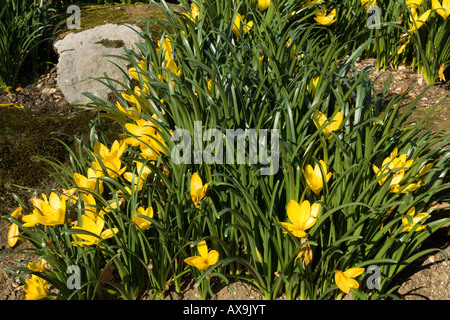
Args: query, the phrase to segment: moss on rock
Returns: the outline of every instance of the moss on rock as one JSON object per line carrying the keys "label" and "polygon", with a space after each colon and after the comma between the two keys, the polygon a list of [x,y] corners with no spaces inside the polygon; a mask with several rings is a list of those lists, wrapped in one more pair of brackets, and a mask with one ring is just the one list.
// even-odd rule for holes
{"label": "moss on rock", "polygon": [[[149,29],[151,30],[153,39],[158,39],[162,34],[163,30],[156,22],[147,21],[150,19],[165,20],[165,14],[154,4],[131,5],[121,4],[119,5],[88,5],[81,7],[81,29],[65,30],[60,34],[58,38],[63,37],[70,32],[78,32],[93,28],[97,26],[109,23],[118,24],[126,24],[135,25],[144,30],[146,26],[147,22],[150,24]],[[169,6],[175,10],[182,10],[182,5],[169,4]]]}

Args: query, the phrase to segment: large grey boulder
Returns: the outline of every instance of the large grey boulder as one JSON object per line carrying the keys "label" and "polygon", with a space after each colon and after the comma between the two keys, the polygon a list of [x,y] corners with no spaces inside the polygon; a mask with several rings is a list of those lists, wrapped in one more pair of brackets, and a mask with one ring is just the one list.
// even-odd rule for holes
{"label": "large grey boulder", "polygon": [[[61,40],[55,41],[54,46],[59,56],[57,67],[57,83],[68,102],[72,104],[86,104],[92,101],[81,93],[85,92],[89,92],[95,95],[106,99],[110,91],[108,87],[94,79],[104,77],[105,71],[110,78],[122,81],[124,75],[115,64],[126,70],[127,62],[119,58],[107,57],[103,55],[124,55],[124,47],[139,52],[135,44],[143,41],[139,34],[126,25],[105,24],[77,33],[70,33]],[[140,32],[142,30],[133,24],[132,28]]]}

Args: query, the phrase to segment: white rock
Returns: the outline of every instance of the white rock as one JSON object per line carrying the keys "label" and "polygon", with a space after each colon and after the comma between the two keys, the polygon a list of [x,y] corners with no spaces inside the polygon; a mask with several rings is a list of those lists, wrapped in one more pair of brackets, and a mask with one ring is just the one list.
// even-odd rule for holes
{"label": "white rock", "polygon": [[[118,58],[106,57],[103,55],[124,55],[124,46],[131,50],[138,52],[136,44],[144,41],[137,32],[133,31],[130,27],[141,33],[141,29],[133,25],[129,27],[125,25],[107,24],[76,33],[71,33],[61,40],[55,41],[54,46],[59,56],[57,67],[57,83],[68,102],[72,104],[86,104],[92,101],[81,93],[85,92],[89,92],[95,95],[106,99],[110,91],[108,87],[94,79],[104,77],[105,71],[110,78],[122,81],[123,74],[114,62],[126,71],[127,62]],[[113,41],[117,44],[123,44],[122,47],[108,47],[103,44],[108,40]]]}

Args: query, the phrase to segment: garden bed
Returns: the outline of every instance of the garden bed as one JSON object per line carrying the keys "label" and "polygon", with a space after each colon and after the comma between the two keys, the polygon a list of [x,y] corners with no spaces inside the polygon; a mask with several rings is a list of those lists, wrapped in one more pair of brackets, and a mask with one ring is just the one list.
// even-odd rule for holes
{"label": "garden bed", "polygon": [[[57,71],[53,69],[41,77],[37,84],[31,84],[17,91],[0,95],[0,103],[14,102],[23,105],[24,109],[9,107],[0,108],[0,121],[6,129],[1,132],[0,144],[2,145],[0,157],[0,192],[1,198],[0,215],[8,214],[17,207],[10,193],[13,192],[27,198],[35,197],[38,193],[13,187],[12,184],[17,184],[32,188],[53,188],[52,181],[38,163],[32,160],[32,156],[45,155],[56,157],[62,161],[68,161],[67,156],[58,145],[50,140],[50,132],[58,131],[81,136],[88,134],[88,121],[94,117],[94,112],[69,107],[56,85],[55,76]],[[395,282],[402,285],[397,293],[403,299],[419,299],[446,300],[450,299],[450,261],[445,261],[441,252],[425,256],[406,268],[397,278]],[[371,79],[379,78],[374,86],[381,91],[388,76],[392,74],[394,78],[389,89],[389,94],[395,95],[411,87],[417,87],[408,95],[412,101],[426,86],[418,74],[407,65],[396,70],[376,71],[372,68]],[[263,299],[258,290],[247,283],[233,282],[234,293],[220,282],[212,286],[216,299],[238,300]],[[420,106],[407,121],[413,123],[419,120],[432,105],[450,93],[448,84],[432,86],[419,102]],[[21,284],[17,279],[2,271],[0,275],[0,300],[22,300]],[[439,248],[450,254],[450,225],[447,224],[422,244],[422,248]],[[437,108],[433,116],[426,122],[429,129],[435,131],[443,128],[450,123],[450,98]],[[186,277],[182,284],[182,293],[178,294],[170,286],[165,299],[180,300],[195,300],[200,298],[192,278]],[[11,250],[7,242],[7,228],[1,228],[6,224],[2,221],[0,227],[0,254],[24,249],[28,245],[21,243]],[[13,266],[24,256],[19,253],[0,259],[0,269]],[[375,60],[369,59],[357,61],[356,68],[361,69],[373,66]],[[450,210],[446,209],[435,214],[442,217],[450,215]],[[143,295],[143,299],[149,299],[151,291]],[[435,206],[444,207],[448,204],[442,203]],[[76,115],[82,111],[84,116]],[[10,150],[7,155],[4,150]]]}

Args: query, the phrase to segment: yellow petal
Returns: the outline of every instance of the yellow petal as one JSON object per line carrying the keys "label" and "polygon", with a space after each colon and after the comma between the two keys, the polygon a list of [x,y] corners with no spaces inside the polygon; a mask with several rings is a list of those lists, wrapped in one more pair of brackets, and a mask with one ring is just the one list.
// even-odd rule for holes
{"label": "yellow petal", "polygon": [[45,272],[45,270],[44,266],[34,262],[30,262],[29,264],[28,262],[27,268],[32,271],[39,272]]}
{"label": "yellow petal", "polygon": [[211,250],[208,254],[207,259],[210,266],[215,264],[216,263],[217,263],[219,256],[219,252],[215,250]]}
{"label": "yellow petal", "polygon": [[100,237],[103,239],[107,239],[111,238],[116,234],[119,232],[118,228],[114,228],[112,229],[108,229],[104,231],[100,234]]}
{"label": "yellow petal", "polygon": [[347,294],[349,293],[350,289],[350,287],[348,283],[347,284],[347,279],[342,271],[338,270],[335,273],[335,282],[341,291],[342,291]]}
{"label": "yellow petal", "polygon": [[197,248],[199,252],[201,257],[206,258],[208,254],[208,249],[205,239],[197,244]]}
{"label": "yellow petal", "polygon": [[19,233],[19,226],[14,223],[12,223],[8,231],[7,239],[10,246],[10,247],[14,247],[16,244],[18,239]]}
{"label": "yellow petal", "polygon": [[185,259],[184,262],[199,269],[200,270],[206,270],[209,266],[206,262],[204,258],[199,256],[194,256]]}
{"label": "yellow petal", "polygon": [[344,272],[344,275],[347,277],[354,278],[362,274],[365,270],[364,268],[350,268]]}
{"label": "yellow petal", "polygon": [[287,214],[289,219],[292,223],[294,225],[300,225],[301,220],[300,215],[301,217],[301,207],[296,200],[292,200],[288,203],[287,210]]}

